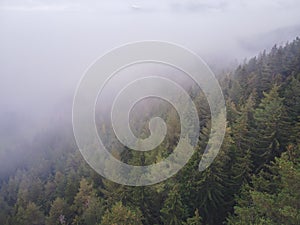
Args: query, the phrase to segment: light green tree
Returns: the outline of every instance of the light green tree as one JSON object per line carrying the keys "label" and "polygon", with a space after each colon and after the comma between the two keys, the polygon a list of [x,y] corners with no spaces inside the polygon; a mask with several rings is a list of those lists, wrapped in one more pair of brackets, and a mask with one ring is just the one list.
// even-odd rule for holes
{"label": "light green tree", "polygon": [[103,217],[102,218],[100,225],[142,225],[142,216],[141,212],[137,209],[133,210],[125,206],[120,202],[118,202],[110,209],[112,210],[107,210]]}

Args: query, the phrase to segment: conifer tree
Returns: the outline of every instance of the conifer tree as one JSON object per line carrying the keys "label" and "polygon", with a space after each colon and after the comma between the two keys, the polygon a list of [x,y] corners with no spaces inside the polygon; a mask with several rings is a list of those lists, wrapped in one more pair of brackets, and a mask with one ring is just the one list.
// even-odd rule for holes
{"label": "conifer tree", "polygon": [[71,212],[70,207],[66,202],[65,200],[58,197],[58,198],[55,199],[52,204],[51,207],[49,215],[46,219],[46,225],[58,225],[69,224],[71,221]]}
{"label": "conifer tree", "polygon": [[89,184],[87,180],[83,178],[80,182],[80,186],[79,190],[74,199],[74,203],[72,207],[76,213],[76,215],[73,221],[76,224],[82,224],[91,225],[100,222],[100,219],[102,215],[103,207],[100,200],[97,196],[95,191],[93,188],[93,184]]}
{"label": "conifer tree", "polygon": [[133,210],[125,206],[120,202],[117,202],[111,209],[111,210],[106,211],[106,212],[102,218],[100,225],[110,225],[114,224],[119,225],[142,225],[142,216],[141,212],[137,209]]}
{"label": "conifer tree", "polygon": [[286,108],[286,112],[288,121],[287,122],[289,123],[287,127],[289,128],[289,135],[286,134],[288,141],[295,143],[299,137],[297,134],[299,132],[297,124],[300,122],[300,80],[299,80],[294,76],[293,75],[288,83],[288,84],[284,89],[284,104]]}
{"label": "conifer tree", "polygon": [[236,148],[236,151],[232,158],[235,162],[234,163],[233,170],[235,170],[234,176],[238,176],[241,182],[250,178],[250,174],[253,168],[251,160],[251,152],[254,148],[253,131],[253,126],[254,120],[253,118],[255,102],[254,101],[254,94],[251,94],[245,104],[242,108],[239,116],[236,121],[233,125],[232,132],[234,144]]}
{"label": "conifer tree", "polygon": [[181,197],[178,188],[177,184],[169,193],[167,198],[164,203],[163,207],[161,210],[161,219],[164,225],[181,225],[186,215],[185,214],[185,206],[183,205]]}
{"label": "conifer tree", "polygon": [[275,84],[269,93],[264,93],[264,97],[258,107],[254,112],[255,126],[255,136],[253,140],[255,143],[255,147],[253,150],[253,162],[255,167],[258,172],[264,164],[270,162],[275,156],[279,156],[282,150],[282,147],[280,142],[282,127],[282,116],[284,115],[283,98],[280,98],[278,91],[279,87]]}

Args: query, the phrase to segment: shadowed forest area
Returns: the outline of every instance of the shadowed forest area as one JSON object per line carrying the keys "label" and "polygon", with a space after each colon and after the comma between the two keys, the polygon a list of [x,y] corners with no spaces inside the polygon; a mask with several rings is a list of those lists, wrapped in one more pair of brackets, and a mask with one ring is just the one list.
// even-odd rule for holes
{"label": "shadowed forest area", "polygon": [[[269,52],[263,51],[257,56],[246,61],[230,72],[225,72],[218,77],[226,101],[227,111],[227,132],[219,154],[210,167],[202,172],[198,172],[198,165],[208,140],[210,129],[210,111],[203,92],[190,90],[199,114],[201,130],[196,152],[185,167],[173,177],[159,184],[143,187],[123,186],[104,179],[89,167],[78,150],[73,135],[71,122],[63,121],[50,128],[45,128],[31,140],[11,145],[1,139],[0,160],[7,170],[0,172],[0,225],[57,225],[62,224],[73,225],[153,225],[157,224],[172,225],[217,225],[221,224],[236,225],[248,224],[263,225],[300,224],[300,38],[295,40],[283,46],[274,46]],[[116,157],[129,164],[140,165],[150,164],[166,157],[173,150],[177,143],[179,130],[177,114],[171,109],[167,108],[162,111],[169,129],[163,145],[153,153],[139,153],[127,150],[114,153]],[[100,127],[101,134],[111,138],[111,131],[104,122]],[[22,154],[14,163],[7,163],[9,156],[13,158],[18,149],[23,149]],[[117,143],[111,141],[107,144],[112,150]],[[146,129],[140,133],[148,134]]]}

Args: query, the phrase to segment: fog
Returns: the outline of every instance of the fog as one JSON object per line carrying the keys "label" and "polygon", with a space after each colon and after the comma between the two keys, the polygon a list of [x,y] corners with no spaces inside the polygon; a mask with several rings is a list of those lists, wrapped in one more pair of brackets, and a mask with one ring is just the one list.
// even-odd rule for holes
{"label": "fog", "polygon": [[254,56],[264,49],[270,49],[275,43],[282,44],[295,38],[300,32],[300,2],[296,0],[254,0],[250,1],[242,0],[167,0],[163,1],[153,0],[104,0],[100,1],[42,0],[0,0],[0,7],[0,119],[1,151],[5,146],[32,135],[38,130],[61,122],[62,118],[71,121],[71,110],[72,98],[78,82],[86,69],[94,60],[111,49],[129,42],[145,40],[160,40],[180,44],[198,53],[212,68],[217,70],[225,68],[236,60],[240,62],[245,58]]}

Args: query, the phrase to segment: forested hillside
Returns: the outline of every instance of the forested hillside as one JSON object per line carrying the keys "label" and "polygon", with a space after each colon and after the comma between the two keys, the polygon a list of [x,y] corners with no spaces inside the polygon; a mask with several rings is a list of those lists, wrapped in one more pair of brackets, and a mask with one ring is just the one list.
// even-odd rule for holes
{"label": "forested hillside", "polygon": [[[164,182],[152,186],[142,187],[132,187],[119,185],[102,178],[87,165],[76,146],[70,124],[66,124],[64,130],[60,127],[43,130],[31,143],[18,143],[14,146],[3,145],[0,150],[1,164],[5,158],[5,152],[14,151],[14,148],[27,148],[17,168],[11,168],[9,174],[1,174],[0,189],[0,225],[51,225],[66,224],[83,225],[138,224],[151,225],[155,224],[176,225],[183,224],[187,225],[250,224],[300,224],[300,38],[283,46],[274,46],[270,52],[263,52],[256,57],[246,61],[232,72],[219,77],[227,105],[227,132],[220,152],[210,167],[202,172],[198,172],[198,165],[206,145],[210,129],[209,107],[202,92],[191,92],[196,103],[201,123],[201,132],[196,152],[188,163],[178,174]],[[116,156],[130,164],[141,165],[153,163],[167,156],[177,144],[178,134],[177,115],[170,109],[166,109],[165,116],[169,130],[163,145],[153,153],[144,154],[130,151],[116,152]],[[103,124],[101,133],[109,135],[111,131]]]}

